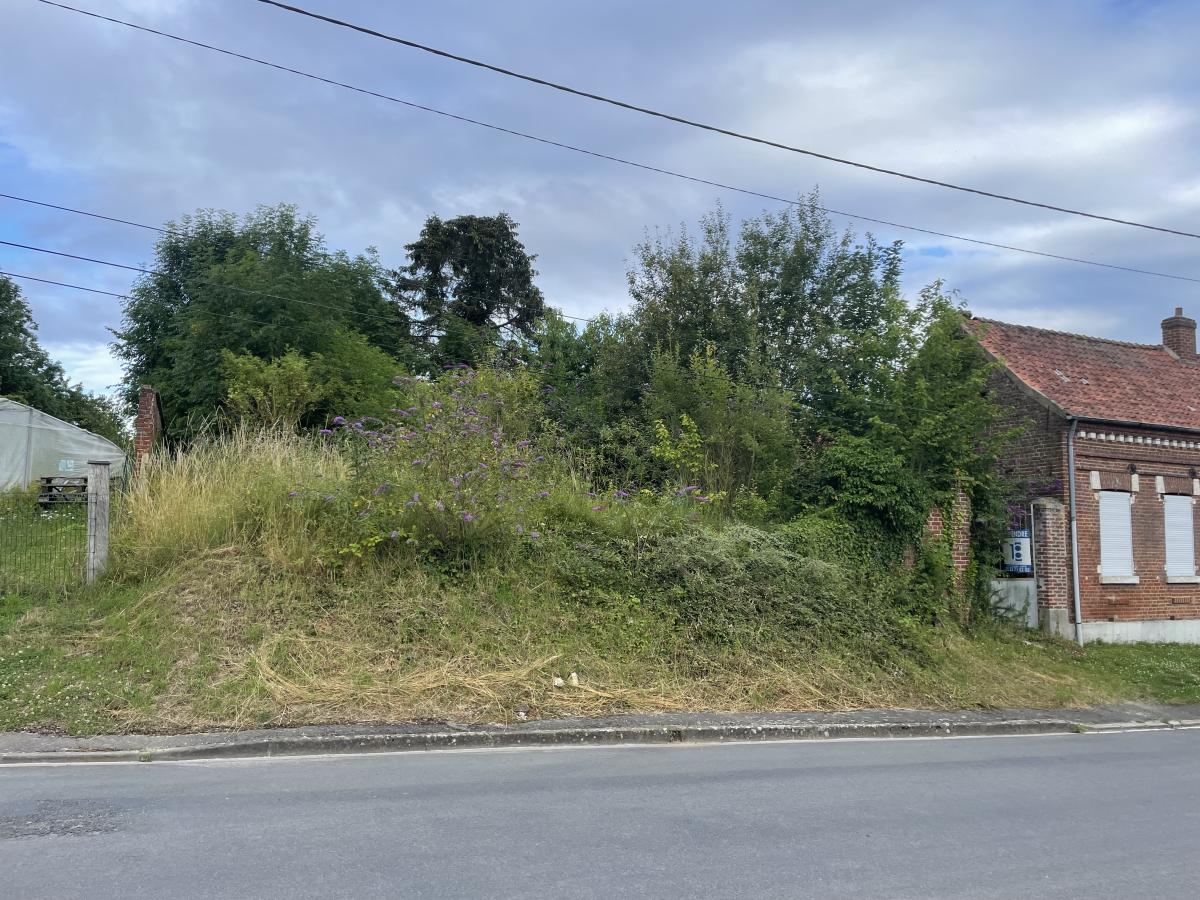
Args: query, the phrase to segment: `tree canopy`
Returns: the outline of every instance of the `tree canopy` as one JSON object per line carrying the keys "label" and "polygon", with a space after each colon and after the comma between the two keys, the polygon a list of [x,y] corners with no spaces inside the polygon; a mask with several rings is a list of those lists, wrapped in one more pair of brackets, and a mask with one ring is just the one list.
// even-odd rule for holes
{"label": "tree canopy", "polygon": [[[355,257],[328,250],[311,217],[300,217],[293,206],[262,208],[240,220],[230,214],[204,211],[170,224],[156,248],[154,271],[140,278],[131,291],[114,347],[125,366],[124,388],[128,403],[134,404],[139,384],[152,384],[161,396],[169,439],[185,439],[208,419],[228,408],[229,354],[270,362],[293,350],[303,358],[339,359],[348,368],[332,377],[345,381],[358,363],[344,354],[345,341],[358,341],[394,359],[397,367],[414,362],[409,317],[381,289],[383,270],[373,250]],[[339,412],[328,393],[307,412],[316,419]],[[387,392],[388,380],[373,386],[375,393]]]}
{"label": "tree canopy", "polygon": [[505,213],[492,216],[466,215],[447,220],[431,215],[416,241],[406,246],[410,264],[393,272],[393,295],[417,320],[416,329],[428,345],[435,362],[444,365],[478,362],[490,348],[505,341],[527,341],[533,337],[537,323],[545,313],[545,298],[535,284],[534,256],[528,253],[518,237],[516,223]]}
{"label": "tree canopy", "polygon": [[170,437],[186,440],[205,418],[222,413],[290,427],[319,427],[336,415],[382,416],[395,404],[394,376],[468,364],[525,367],[539,379],[546,426],[599,480],[621,488],[673,486],[695,492],[739,515],[782,518],[820,510],[909,540],[919,531],[930,505],[957,487],[972,492],[981,511],[995,498],[993,410],[983,390],[987,367],[962,328],[957,299],[934,283],[910,303],[901,291],[902,247],[834,228],[815,193],[790,207],[735,223],[720,206],[700,220],[698,229],[650,235],[633,250],[627,310],[575,326],[546,304],[515,222],[507,215],[430,217],[407,250],[407,265],[386,271],[372,250],[354,257],[327,249],[313,222],[288,206],[261,209],[241,220],[227,213],[202,212],[171,225],[157,247],[155,271],[135,284],[115,346],[125,363],[128,397],[145,381],[162,394]]}
{"label": "tree canopy", "polygon": [[88,393],[79,385],[71,385],[63,369],[40,345],[31,311],[18,286],[8,278],[0,276],[0,395],[13,399],[120,443],[127,437],[124,424],[115,403],[109,398]]}

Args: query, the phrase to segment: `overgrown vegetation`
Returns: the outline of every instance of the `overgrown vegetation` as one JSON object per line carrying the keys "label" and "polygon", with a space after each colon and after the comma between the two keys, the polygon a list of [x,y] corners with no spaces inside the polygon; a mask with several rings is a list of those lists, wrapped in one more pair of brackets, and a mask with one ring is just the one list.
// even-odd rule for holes
{"label": "overgrown vegetation", "polygon": [[[850,708],[867,706],[1054,705],[1133,697],[1194,698],[1200,691],[1172,650],[1141,655],[1142,672],[1118,652],[1033,640],[989,618],[985,586],[1004,510],[994,462],[1002,437],[984,387],[988,369],[963,331],[956,299],[934,283],[909,305],[899,291],[901,248],[834,232],[813,198],[787,213],[765,215],[735,230],[721,210],[703,220],[700,234],[647,240],[629,276],[632,310],[577,328],[546,307],[514,223],[505,216],[428,221],[405,266],[388,274],[372,256],[328,252],[312,223],[284,206],[243,220],[205,213],[172,228],[159,245],[158,270],[137,283],[118,338],[130,390],[147,379],[163,390],[171,440],[125,487],[116,513],[109,581],[65,597],[23,592],[0,605],[0,727],[178,729],[280,723],[448,718],[481,721],[636,710]],[[978,562],[964,579],[952,573],[948,545],[923,534],[930,508],[967,493]]]}

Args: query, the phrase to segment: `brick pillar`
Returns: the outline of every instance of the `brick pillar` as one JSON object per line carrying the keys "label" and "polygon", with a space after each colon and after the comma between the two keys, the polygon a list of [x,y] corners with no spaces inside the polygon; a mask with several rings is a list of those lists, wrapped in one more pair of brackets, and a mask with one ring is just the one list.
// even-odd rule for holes
{"label": "brick pillar", "polygon": [[971,519],[971,508],[970,499],[960,487],[956,492],[951,511],[950,524],[950,543],[956,587],[961,588],[965,574],[971,562],[971,543],[970,539]]}
{"label": "brick pillar", "polygon": [[1071,619],[1071,581],[1069,532],[1065,505],[1055,498],[1038,498],[1033,503],[1033,548],[1039,625],[1042,631],[1070,639],[1074,637]]}
{"label": "brick pillar", "polygon": [[948,543],[956,588],[961,588],[965,574],[971,562],[970,532],[971,524],[971,511],[970,500],[964,491],[958,489],[952,502],[948,513],[940,506],[935,506],[930,510],[925,529],[927,539],[937,541],[944,540]]}
{"label": "brick pillar", "polygon": [[138,408],[134,428],[134,467],[140,465],[142,459],[154,449],[160,438],[162,430],[162,417],[161,406],[157,392],[153,388],[144,385],[140,387]]}

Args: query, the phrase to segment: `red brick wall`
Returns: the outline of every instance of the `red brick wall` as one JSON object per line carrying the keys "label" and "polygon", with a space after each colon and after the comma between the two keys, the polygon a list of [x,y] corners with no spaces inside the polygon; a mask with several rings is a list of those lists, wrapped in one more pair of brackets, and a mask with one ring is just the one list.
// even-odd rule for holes
{"label": "red brick wall", "polygon": [[1053,496],[1066,501],[1066,420],[1039,402],[1002,370],[995,370],[989,378],[989,390],[992,397],[1006,411],[997,428],[1007,431],[1016,428],[1021,429],[1010,441],[1002,455],[1001,468],[1003,475],[1018,483],[1020,495],[1013,500],[1029,500],[1039,496]]}
{"label": "red brick wall", "polygon": [[[1080,423],[1076,439],[1076,498],[1080,572],[1080,602],[1083,621],[1200,618],[1200,584],[1167,583],[1165,575],[1163,505],[1156,489],[1155,476],[1163,476],[1166,493],[1192,493],[1192,469],[1200,469],[1200,436],[1135,427],[1103,427]],[[1002,471],[1019,485],[1015,502],[1044,496],[1067,505],[1070,497],[1066,483],[1068,423],[1042,404],[1001,370],[990,377],[991,396],[1007,410],[1001,427],[1025,426],[1003,454]],[[1034,507],[1034,546],[1039,610],[1050,611],[1062,622],[1074,621],[1073,609],[1069,511],[1065,508],[1042,502]],[[1101,584],[1097,570],[1100,558],[1098,496],[1091,486],[1091,471],[1099,472],[1102,489],[1129,490],[1131,483],[1130,464],[1138,469],[1139,490],[1132,507],[1134,565],[1140,581],[1134,585]],[[1200,531],[1200,506],[1195,511],[1197,527]]]}
{"label": "red brick wall", "polygon": [[161,408],[156,390],[147,386],[140,387],[138,410],[135,420],[134,449],[134,461],[135,467],[140,463],[143,457],[152,451],[157,444],[162,430]]}
{"label": "red brick wall", "polygon": [[[1080,569],[1080,596],[1083,621],[1200,618],[1200,584],[1167,583],[1165,573],[1163,504],[1156,488],[1156,476],[1162,476],[1166,493],[1193,494],[1193,471],[1200,466],[1200,436],[1173,434],[1150,429],[1108,428],[1081,424],[1076,439],[1076,503]],[[1091,484],[1091,472],[1098,472],[1102,490],[1129,490],[1132,485],[1131,464],[1137,467],[1138,487],[1131,509],[1135,572],[1141,581],[1137,584],[1102,584],[1097,570],[1100,561],[1098,495]],[[1200,509],[1196,509],[1196,524],[1200,526]]]}

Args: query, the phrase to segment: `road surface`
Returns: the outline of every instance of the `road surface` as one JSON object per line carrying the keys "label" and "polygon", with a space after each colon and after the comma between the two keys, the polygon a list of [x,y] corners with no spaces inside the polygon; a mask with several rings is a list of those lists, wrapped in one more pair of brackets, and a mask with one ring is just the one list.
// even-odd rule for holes
{"label": "road surface", "polygon": [[211,762],[0,767],[0,898],[352,898],[985,897],[1194,897],[1200,894],[1200,730],[1030,737],[473,751]]}

